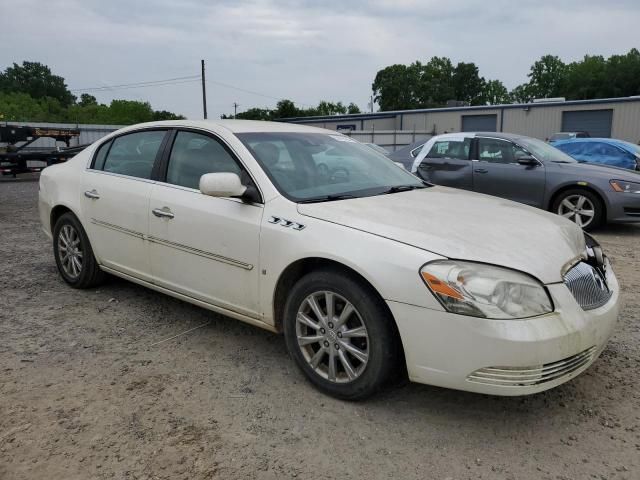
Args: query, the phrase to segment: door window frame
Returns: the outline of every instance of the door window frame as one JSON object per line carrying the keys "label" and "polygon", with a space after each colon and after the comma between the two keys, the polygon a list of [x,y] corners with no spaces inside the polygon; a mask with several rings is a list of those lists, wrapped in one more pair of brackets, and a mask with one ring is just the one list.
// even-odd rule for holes
{"label": "door window frame", "polygon": [[[165,149],[171,128],[163,127],[148,127],[124,132],[120,134],[111,137],[99,144],[92,154],[91,159],[86,169],[93,173],[97,173],[125,178],[145,182],[149,182],[153,183],[157,180],[159,164]],[[104,171],[104,165],[116,139],[126,136],[139,133],[149,132],[150,131],[159,131],[164,132],[164,136],[161,142],[155,157],[150,175],[150,179],[112,172]],[[94,168],[101,149],[108,144],[105,160],[101,169]]]}
{"label": "door window frame", "polygon": [[229,200],[243,203],[251,205],[263,205],[265,197],[259,185],[251,171],[226,141],[220,136],[209,131],[191,127],[172,127],[169,132],[163,143],[161,157],[156,159],[157,163],[157,178],[155,178],[156,183],[169,187],[196,193],[202,195],[201,190],[167,182],[166,180],[171,153],[178,133],[183,132],[194,133],[208,137],[220,144],[223,148],[243,171],[248,175],[259,194],[260,198],[260,202],[248,202],[242,199],[227,197],[216,197],[225,200]]}
{"label": "door window frame", "polygon": [[[436,140],[425,155],[425,159],[447,160],[451,160],[470,161],[472,158],[474,139],[473,137],[464,137],[461,142],[457,141],[457,139],[446,139]],[[470,140],[469,145],[469,150],[467,154],[467,158],[445,157],[447,156],[439,157],[430,157],[429,155],[439,142],[458,143],[464,144],[467,140]]]}
{"label": "door window frame", "polygon": [[494,140],[506,142],[511,144],[511,145],[521,149],[537,161],[539,167],[544,167],[544,163],[533,154],[526,148],[516,142],[509,139],[487,136],[477,136],[473,138],[472,147],[470,151],[473,153],[471,157],[473,162],[482,162],[503,165],[517,165],[522,166],[517,161],[511,162],[491,162],[488,160],[479,158],[479,142],[481,139],[490,140]]}

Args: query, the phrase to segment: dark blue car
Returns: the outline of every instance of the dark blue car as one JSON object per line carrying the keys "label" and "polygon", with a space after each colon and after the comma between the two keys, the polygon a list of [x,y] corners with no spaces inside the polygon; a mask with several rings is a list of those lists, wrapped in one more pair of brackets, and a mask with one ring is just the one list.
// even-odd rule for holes
{"label": "dark blue car", "polygon": [[640,171],[640,146],[625,141],[605,138],[578,138],[551,142],[552,145],[580,162],[608,165],[627,169]]}

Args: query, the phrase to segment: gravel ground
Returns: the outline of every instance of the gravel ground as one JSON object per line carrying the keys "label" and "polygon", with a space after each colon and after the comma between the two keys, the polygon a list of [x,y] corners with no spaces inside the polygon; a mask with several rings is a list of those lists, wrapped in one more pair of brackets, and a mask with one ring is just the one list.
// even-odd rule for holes
{"label": "gravel ground", "polygon": [[[0,269],[0,479],[142,479],[277,478],[590,479],[640,479],[640,330],[637,322],[640,312],[640,226],[613,226],[595,234],[610,255],[623,289],[624,308],[614,335],[601,357],[588,371],[567,384],[536,396],[517,398],[492,397],[413,384],[397,387],[363,403],[346,403],[318,394],[304,379],[286,354],[283,338],[115,278],[97,290],[78,291],[67,287],[57,274],[50,245],[38,224],[36,182],[0,182],[0,235],[3,251]],[[191,332],[157,343],[194,328]]]}

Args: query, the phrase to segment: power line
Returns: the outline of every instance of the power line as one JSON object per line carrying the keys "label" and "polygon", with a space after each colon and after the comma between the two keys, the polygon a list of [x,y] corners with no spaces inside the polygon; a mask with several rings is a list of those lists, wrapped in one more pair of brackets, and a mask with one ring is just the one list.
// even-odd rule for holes
{"label": "power line", "polygon": [[[208,79],[206,83],[210,83],[228,88],[266,98],[279,101],[286,97],[277,97],[257,92],[250,90],[245,89],[231,85],[217,81],[212,80]],[[306,104],[301,102],[293,102],[303,106],[312,107],[312,105]]]}
{"label": "power line", "polygon": [[[106,92],[119,90],[165,86],[199,82],[203,79],[201,75],[192,75],[190,76],[178,77],[160,80],[153,80],[140,82],[111,85],[106,85],[94,87],[70,89],[71,92]],[[278,97],[239,87],[210,79],[205,79],[206,83],[208,83],[269,99],[279,101],[286,97]],[[307,107],[314,107],[305,103],[292,100],[296,104]]]}
{"label": "power line", "polygon": [[168,79],[147,81],[132,83],[112,85],[106,85],[95,87],[71,89],[70,92],[106,91],[119,89],[136,88],[141,88],[151,86],[158,86],[183,83],[187,83],[199,79],[201,75],[190,75],[192,76],[177,77]]}

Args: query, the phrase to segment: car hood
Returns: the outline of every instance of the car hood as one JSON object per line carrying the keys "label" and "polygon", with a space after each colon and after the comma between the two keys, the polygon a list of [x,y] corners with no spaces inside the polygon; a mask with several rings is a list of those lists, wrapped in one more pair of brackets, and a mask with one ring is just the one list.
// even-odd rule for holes
{"label": "car hood", "polygon": [[611,165],[607,165],[599,163],[580,162],[572,163],[553,163],[560,170],[569,171],[573,174],[576,174],[578,179],[588,179],[587,175],[593,175],[607,180],[616,179],[640,182],[640,173],[636,172],[632,170]]}
{"label": "car hood", "polygon": [[450,258],[495,264],[529,273],[545,283],[562,282],[562,268],[585,251],[585,243],[583,231],[570,221],[547,212],[503,199],[450,188],[436,186],[429,188],[393,194],[336,201],[297,205],[300,214],[352,228],[407,244]]}

